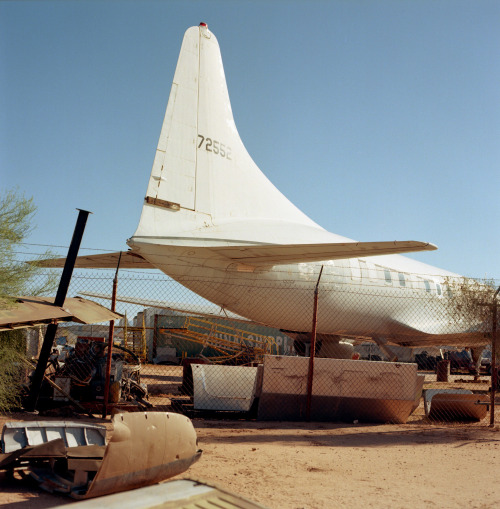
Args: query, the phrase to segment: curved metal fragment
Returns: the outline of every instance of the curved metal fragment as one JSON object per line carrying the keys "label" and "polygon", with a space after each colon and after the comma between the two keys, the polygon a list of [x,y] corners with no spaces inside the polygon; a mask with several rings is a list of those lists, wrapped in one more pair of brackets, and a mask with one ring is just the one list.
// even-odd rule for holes
{"label": "curved metal fragment", "polygon": [[151,485],[182,473],[202,455],[197,448],[197,439],[195,430],[189,418],[180,414],[164,412],[117,413],[113,419],[114,430],[106,449],[100,468],[86,491],[76,490],[70,494],[75,498],[90,498]]}

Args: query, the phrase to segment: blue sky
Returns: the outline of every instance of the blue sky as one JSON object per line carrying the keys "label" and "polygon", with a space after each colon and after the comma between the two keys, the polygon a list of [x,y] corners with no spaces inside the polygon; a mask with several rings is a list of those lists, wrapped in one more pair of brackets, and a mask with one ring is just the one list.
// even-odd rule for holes
{"label": "blue sky", "polygon": [[124,241],[134,233],[139,217],[183,34],[188,27],[206,21],[220,43],[234,116],[242,139],[259,167],[290,200],[326,229],[362,241],[391,240],[423,240],[438,244],[439,251],[412,255],[421,261],[469,276],[500,278],[500,95],[498,87],[500,80],[500,1],[353,1],[118,1],[42,1],[0,1],[0,191],[17,186],[37,203],[36,228],[28,242],[60,246],[69,245],[77,216],[76,207],[91,211],[82,246],[113,251],[127,248]]}

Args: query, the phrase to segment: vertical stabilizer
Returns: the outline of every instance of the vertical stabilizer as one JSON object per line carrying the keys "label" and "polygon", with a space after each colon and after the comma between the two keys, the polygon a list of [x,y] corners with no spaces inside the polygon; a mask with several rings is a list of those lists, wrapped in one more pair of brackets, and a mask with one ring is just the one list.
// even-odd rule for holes
{"label": "vertical stabilizer", "polygon": [[218,42],[205,24],[186,30],[176,69],[139,226],[134,237],[193,237],[218,234],[249,241],[254,235],[255,228],[227,227],[231,224],[250,224],[259,220],[261,235],[263,223],[285,223],[319,228],[276,189],[255,164],[247,152],[238,134],[233,117]]}
{"label": "vertical stabilizer", "polygon": [[156,152],[147,192],[147,197],[163,200],[180,205],[184,209],[195,210],[196,147],[193,141],[196,137],[198,120],[197,116],[198,104],[199,58],[199,31],[198,27],[192,27],[185,33],[178,62],[172,85],[166,112]]}

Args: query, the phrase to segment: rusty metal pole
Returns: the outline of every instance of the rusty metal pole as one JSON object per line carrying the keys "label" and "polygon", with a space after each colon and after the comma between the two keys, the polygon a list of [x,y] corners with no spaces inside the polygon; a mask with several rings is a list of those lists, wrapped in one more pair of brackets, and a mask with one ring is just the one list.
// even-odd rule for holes
{"label": "rusty metal pole", "polygon": [[159,315],[155,312],[154,319],[153,342],[153,351],[152,353],[153,359],[156,358],[157,354],[158,330],[158,319]]}
{"label": "rusty metal pole", "polygon": [[307,384],[306,416],[307,421],[310,421],[312,395],[313,379],[314,368],[315,348],[316,339],[317,319],[318,298],[319,288],[319,284],[323,269],[322,265],[318,278],[314,293],[314,300],[313,317],[310,349],[309,366]]}
{"label": "rusty metal pole", "polygon": [[[102,418],[105,419],[107,415],[107,410],[109,398],[109,393],[111,373],[112,355],[112,349],[114,337],[114,326],[115,322],[114,320],[110,320],[108,335],[108,348],[107,353],[106,374],[104,391],[103,410]],[[113,282],[111,306],[111,309],[114,313],[116,309],[116,302],[118,278],[118,274],[122,252],[120,252],[117,264],[115,275]]]}
{"label": "rusty metal pole", "polygon": [[[86,222],[90,212],[84,210],[78,209],[79,213],[63,270],[55,299],[54,304],[59,307],[63,306],[65,301],[79,249],[85,228]],[[44,339],[35,371],[32,378],[30,392],[26,408],[31,411],[35,410],[48,361],[50,355],[57,330],[57,322],[48,325]]]}
{"label": "rusty metal pole", "polygon": [[498,303],[497,298],[500,291],[500,287],[495,291],[492,309],[492,335],[491,356],[492,354],[491,363],[491,377],[490,410],[490,427],[494,427],[495,417],[495,403],[496,391],[498,383],[498,374],[496,361],[498,333],[497,320],[498,322]]}

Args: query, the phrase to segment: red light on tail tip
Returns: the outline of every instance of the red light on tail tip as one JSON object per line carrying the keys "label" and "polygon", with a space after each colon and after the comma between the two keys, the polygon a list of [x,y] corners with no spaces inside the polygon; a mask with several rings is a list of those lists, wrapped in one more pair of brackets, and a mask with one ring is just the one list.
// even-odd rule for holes
{"label": "red light on tail tip", "polygon": [[199,26],[203,27],[207,27],[207,23],[203,22],[201,22]]}

